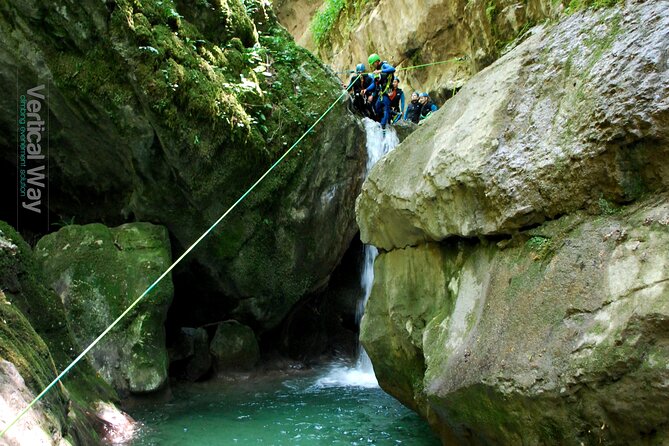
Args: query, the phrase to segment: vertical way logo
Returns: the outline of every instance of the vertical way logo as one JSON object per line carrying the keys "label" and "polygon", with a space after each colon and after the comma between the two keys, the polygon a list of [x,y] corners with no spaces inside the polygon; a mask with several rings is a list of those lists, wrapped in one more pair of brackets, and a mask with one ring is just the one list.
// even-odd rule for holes
{"label": "vertical way logo", "polygon": [[18,130],[17,145],[17,167],[18,171],[17,204],[17,230],[22,226],[29,226],[35,230],[48,231],[48,158],[49,144],[48,125],[49,113],[47,92],[49,87],[44,84],[38,84],[29,88],[18,91],[18,113],[17,126]]}

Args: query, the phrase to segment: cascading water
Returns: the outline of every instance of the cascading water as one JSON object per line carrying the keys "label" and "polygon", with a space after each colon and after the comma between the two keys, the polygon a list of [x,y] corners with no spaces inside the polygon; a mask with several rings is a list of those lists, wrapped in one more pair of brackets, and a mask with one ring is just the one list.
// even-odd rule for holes
{"label": "cascading water", "polygon": [[[289,379],[271,375],[238,382],[214,381],[190,384],[181,388],[172,387],[176,399],[166,406],[153,406],[148,410],[132,413],[144,426],[133,446],[164,444],[214,444],[223,446],[245,444],[299,445],[348,444],[382,444],[439,445],[438,441],[421,419],[379,388],[368,356],[360,346],[356,367],[340,365],[330,368],[324,375],[298,374]],[[364,123],[367,131],[368,171],[386,153],[394,148],[398,141],[395,131],[390,128],[384,136],[378,123],[365,119]],[[358,323],[362,315],[373,284],[373,263],[378,251],[372,246],[365,246],[361,275],[362,297],[358,305]]]}
{"label": "cascading water", "polygon": [[[334,367],[328,375],[318,380],[317,386],[350,386],[377,387],[378,383],[374,374],[371,361],[363,346],[359,344],[358,349],[358,357],[354,368],[340,367]],[[399,139],[394,129],[390,127],[384,132],[379,124],[365,117],[363,121],[365,127],[367,140],[366,147],[368,156],[365,177],[374,165],[386,154],[393,149],[399,143]],[[373,267],[375,258],[378,254],[376,247],[369,245],[364,245],[364,256],[361,274],[361,283],[363,295],[357,306],[356,315],[356,323],[359,325],[364,313],[365,306],[370,295],[374,278],[374,272]]]}

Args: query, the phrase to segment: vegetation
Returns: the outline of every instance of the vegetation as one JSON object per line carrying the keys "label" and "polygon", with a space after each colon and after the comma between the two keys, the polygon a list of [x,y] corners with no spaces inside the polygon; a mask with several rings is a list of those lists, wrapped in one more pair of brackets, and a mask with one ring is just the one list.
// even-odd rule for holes
{"label": "vegetation", "polygon": [[619,212],[620,208],[617,207],[601,196],[598,201],[598,205],[599,209],[601,215],[613,215]]}
{"label": "vegetation", "polygon": [[325,8],[317,12],[313,19],[311,26],[314,40],[318,47],[322,47],[328,40],[331,32],[333,28],[338,21],[341,13],[345,6],[345,0],[326,0],[326,4]]}
{"label": "vegetation", "polygon": [[527,247],[531,250],[533,254],[532,256],[534,260],[541,260],[545,258],[550,252],[552,247],[552,243],[551,239],[546,237],[540,236],[532,236],[527,242]]}
{"label": "vegetation", "polygon": [[565,10],[569,14],[573,13],[577,11],[589,8],[596,9],[615,6],[615,5],[623,3],[623,0],[570,0]]}
{"label": "vegetation", "polygon": [[325,0],[325,7],[318,11],[312,20],[311,28],[316,45],[320,48],[327,46],[331,41],[334,30],[340,23],[344,24],[345,30],[342,32],[349,32],[359,21],[363,10],[370,0]]}

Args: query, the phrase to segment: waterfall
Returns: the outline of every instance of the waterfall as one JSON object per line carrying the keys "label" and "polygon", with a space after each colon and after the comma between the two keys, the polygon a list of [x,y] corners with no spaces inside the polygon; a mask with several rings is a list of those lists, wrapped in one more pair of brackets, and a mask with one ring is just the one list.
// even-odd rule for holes
{"label": "waterfall", "polygon": [[[363,346],[359,344],[357,361],[354,368],[337,366],[332,368],[327,376],[320,378],[316,384],[318,386],[348,386],[377,387],[378,383],[374,374],[371,361]],[[367,176],[372,167],[387,153],[393,149],[399,143],[399,139],[394,129],[390,125],[384,133],[379,123],[366,118],[362,120],[366,131],[366,147],[368,156],[365,175]],[[364,313],[365,306],[371,293],[374,276],[373,264],[378,252],[375,246],[365,245],[363,249],[364,255],[360,281],[363,293],[356,310],[356,323],[359,325]]]}
{"label": "waterfall", "polygon": [[[364,123],[367,137],[366,147],[368,156],[366,168],[365,177],[368,175],[372,167],[386,154],[393,149],[399,143],[399,139],[394,129],[391,127],[384,133],[379,124],[369,119],[364,119]],[[375,258],[378,254],[378,250],[373,245],[365,245],[363,249],[364,255],[361,276],[361,285],[363,292],[363,297],[358,303],[356,314],[356,321],[359,327],[364,312],[365,306],[371,293],[372,286],[374,278],[374,271],[373,267]],[[360,372],[371,375],[376,382],[373,372],[371,361],[363,346],[359,344],[358,349],[358,357],[356,363],[356,369]]]}

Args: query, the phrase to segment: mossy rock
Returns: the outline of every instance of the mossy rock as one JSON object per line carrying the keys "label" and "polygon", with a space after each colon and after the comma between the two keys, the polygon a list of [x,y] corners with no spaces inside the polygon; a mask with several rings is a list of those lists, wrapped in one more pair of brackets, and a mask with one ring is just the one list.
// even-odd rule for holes
{"label": "mossy rock", "polygon": [[[70,332],[62,302],[55,293],[45,286],[46,282],[29,246],[13,228],[4,222],[0,223],[0,313],[0,357],[14,365],[2,368],[7,377],[12,378],[10,371],[15,367],[27,390],[13,389],[25,399],[26,404],[46,387],[80,352]],[[114,391],[101,380],[86,361],[82,361],[42,398],[45,404],[37,406],[36,429],[44,428],[49,432],[54,429],[75,444],[79,441],[99,442],[97,421],[89,415],[97,401],[115,401],[117,397]],[[31,436],[39,433],[30,433],[31,427],[22,427],[20,423],[8,433],[10,439],[18,432]]]}
{"label": "mossy rock", "polygon": [[220,323],[218,326],[215,334],[210,344],[210,351],[213,357],[215,367],[218,372],[248,370],[252,369],[258,362],[260,358],[259,346],[253,330],[249,327],[233,321]]}
{"label": "mossy rock", "polygon": [[[68,222],[75,216],[78,224],[97,222],[112,226],[136,220],[160,223],[169,229],[177,250],[189,246],[291,146],[341,94],[340,83],[312,54],[296,45],[263,2],[238,0],[201,2],[120,0],[111,4],[88,0],[75,9],[61,0],[30,9],[13,0],[0,6],[0,44],[12,49],[3,62],[14,69],[0,73],[0,80],[15,84],[7,78],[20,71],[25,78],[47,76],[50,81],[50,143],[62,148],[50,154],[50,211]],[[324,285],[357,230],[353,216],[354,199],[361,184],[365,153],[361,128],[342,102],[336,103],[329,114],[188,259],[183,268],[196,276],[195,282],[208,284],[208,293],[198,293],[192,306],[209,309],[178,324],[191,327],[236,316],[265,329],[276,325],[298,299]],[[264,312],[246,311],[240,301],[258,301]],[[307,252],[301,247],[310,240],[318,241],[317,253]],[[5,120],[9,112],[0,115],[0,128],[16,127]],[[1,157],[5,164],[16,163],[15,157]],[[41,32],[26,32],[23,23]],[[285,279],[277,282],[274,271]]]}
{"label": "mossy rock", "polygon": [[[36,256],[43,268],[49,284],[59,295],[65,305],[66,319],[74,334],[80,349],[85,348],[134,302],[143,294],[171,263],[170,245],[166,228],[146,223],[133,223],[110,229],[100,224],[66,226],[59,230],[40,239],[36,247]],[[157,390],[165,385],[167,378],[167,354],[165,344],[164,324],[173,293],[171,278],[169,274],[147,294],[89,354],[93,366],[106,381],[121,392],[145,393]]]}

